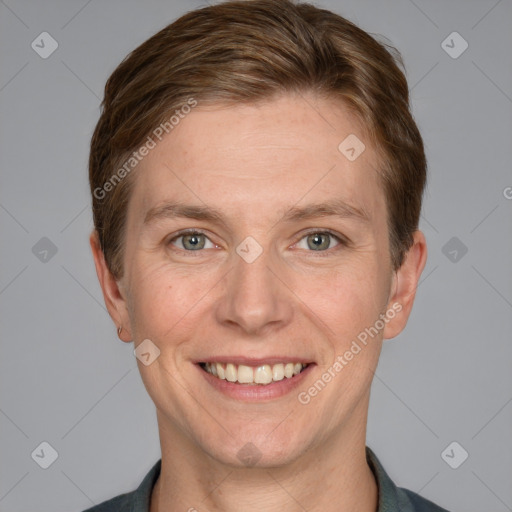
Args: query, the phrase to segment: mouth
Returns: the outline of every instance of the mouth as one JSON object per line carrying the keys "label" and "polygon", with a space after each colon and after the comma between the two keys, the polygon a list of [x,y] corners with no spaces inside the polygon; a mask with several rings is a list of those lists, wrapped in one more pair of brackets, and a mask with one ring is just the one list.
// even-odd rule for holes
{"label": "mouth", "polygon": [[282,362],[274,364],[259,364],[256,366],[222,362],[203,362],[198,365],[206,372],[219,380],[241,385],[250,386],[258,385],[261,386],[267,386],[288,379],[292,379],[307,369],[311,363],[291,362]]}

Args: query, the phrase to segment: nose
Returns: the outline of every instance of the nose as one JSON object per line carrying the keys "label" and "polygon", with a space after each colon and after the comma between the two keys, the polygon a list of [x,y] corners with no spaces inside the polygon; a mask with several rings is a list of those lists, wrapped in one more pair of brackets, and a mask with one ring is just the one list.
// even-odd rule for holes
{"label": "nose", "polygon": [[263,336],[273,330],[279,330],[290,323],[293,315],[293,293],[287,286],[283,268],[268,251],[264,250],[255,261],[249,262],[236,253],[233,254],[233,266],[224,281],[224,288],[216,312],[218,322],[247,334]]}

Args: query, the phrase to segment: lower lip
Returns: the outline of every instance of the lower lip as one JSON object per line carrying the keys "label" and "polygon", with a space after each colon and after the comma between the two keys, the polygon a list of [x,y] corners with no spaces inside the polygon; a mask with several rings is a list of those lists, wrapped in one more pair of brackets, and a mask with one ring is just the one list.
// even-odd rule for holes
{"label": "lower lip", "polygon": [[252,384],[244,384],[234,383],[214,376],[206,371],[198,364],[196,366],[207,381],[217,390],[230,397],[240,401],[255,402],[269,401],[289,394],[301,384],[316,364],[311,363],[300,373],[290,378],[285,378],[279,381],[264,385]]}

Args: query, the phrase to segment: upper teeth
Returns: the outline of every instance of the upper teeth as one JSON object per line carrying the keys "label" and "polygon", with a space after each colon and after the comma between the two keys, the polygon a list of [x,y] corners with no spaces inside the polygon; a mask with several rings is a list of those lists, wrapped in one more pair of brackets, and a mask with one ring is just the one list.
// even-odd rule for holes
{"label": "upper teeth", "polygon": [[260,384],[268,384],[274,381],[279,381],[285,378],[290,378],[302,371],[308,365],[300,363],[280,363],[273,365],[264,364],[257,367],[253,367],[244,365],[237,365],[230,363],[225,364],[221,363],[204,363],[204,369],[209,373],[221,379],[227,380],[230,382],[238,382],[242,384],[249,384],[253,383]]}

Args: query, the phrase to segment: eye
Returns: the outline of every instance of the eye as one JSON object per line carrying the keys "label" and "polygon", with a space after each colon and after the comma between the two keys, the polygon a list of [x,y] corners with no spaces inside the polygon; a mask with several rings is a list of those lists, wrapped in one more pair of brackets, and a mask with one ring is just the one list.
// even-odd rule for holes
{"label": "eye", "polygon": [[[170,239],[168,243],[176,246],[180,249],[190,252],[194,252],[198,251],[202,249],[215,248],[215,245],[209,240],[205,234],[200,231],[194,230],[190,230],[190,231],[179,234]],[[209,242],[211,246],[209,247],[206,246],[207,242]]]}
{"label": "eye", "polygon": [[[329,249],[333,248],[331,243],[333,239],[337,241],[337,245],[343,244],[344,242],[341,238],[337,236],[332,233],[325,231],[318,231],[316,232],[312,232],[308,234],[301,239],[297,245],[298,248],[303,248],[318,252],[324,252]],[[305,247],[300,245],[304,239],[305,241]]]}

